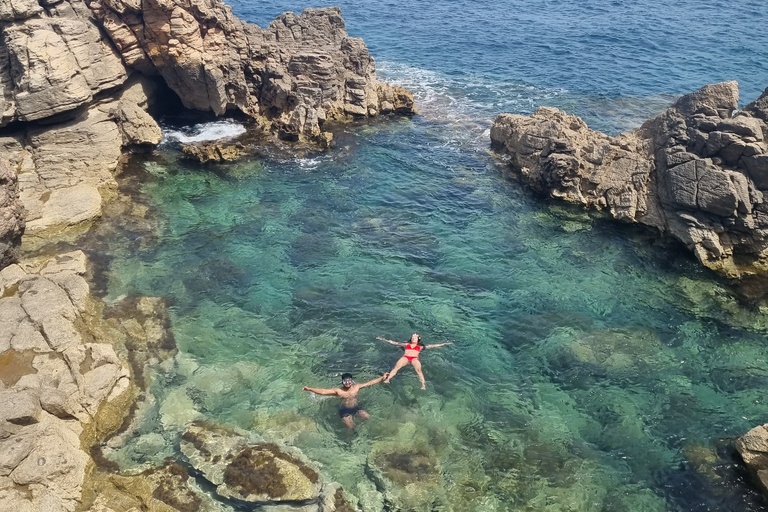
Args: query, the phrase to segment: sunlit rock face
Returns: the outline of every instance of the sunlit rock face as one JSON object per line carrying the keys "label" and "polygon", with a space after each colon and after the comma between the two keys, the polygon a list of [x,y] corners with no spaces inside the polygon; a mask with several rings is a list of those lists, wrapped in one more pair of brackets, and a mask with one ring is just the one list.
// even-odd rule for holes
{"label": "sunlit rock face", "polygon": [[531,116],[502,114],[495,120],[491,132],[492,145],[510,156],[511,167],[537,191],[571,202],[608,211],[613,218],[652,226],[686,244],[703,264],[734,278],[768,270],[768,204],[764,199],[764,191],[768,190],[768,147],[764,139],[768,133],[766,94],[734,115],[738,105],[739,94],[737,82],[725,82],[708,86],[682,97],[664,113],[642,125],[638,130],[612,137],[590,130],[581,119],[552,108],[540,108]]}
{"label": "sunlit rock face", "polygon": [[185,3],[178,1],[142,3],[118,0],[109,2],[94,2],[89,5],[128,65],[148,73],[158,72],[187,108],[222,114],[229,110],[238,110],[260,121],[283,138],[327,143],[331,135],[321,129],[326,119],[339,119],[350,116],[365,117],[395,112],[408,114],[415,112],[411,92],[379,82],[376,78],[374,62],[362,40],[348,36],[339,8],[307,9],[300,15],[285,12],[265,29],[241,21],[232,14],[230,7],[219,1]]}

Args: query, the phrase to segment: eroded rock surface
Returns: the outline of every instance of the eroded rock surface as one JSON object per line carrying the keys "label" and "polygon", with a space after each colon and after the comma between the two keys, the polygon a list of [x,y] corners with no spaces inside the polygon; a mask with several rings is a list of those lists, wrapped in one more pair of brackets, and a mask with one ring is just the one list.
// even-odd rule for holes
{"label": "eroded rock surface", "polygon": [[[127,147],[157,145],[161,139],[160,127],[147,112],[152,92],[143,78],[155,75],[187,108],[223,114],[236,109],[255,120],[260,127],[287,140],[301,140],[327,146],[333,136],[322,128],[326,120],[415,112],[412,93],[377,81],[374,62],[362,40],[348,36],[338,8],[308,9],[300,15],[285,13],[265,29],[240,21],[221,0],[142,2],[130,0],[93,1],[73,0],[43,2],[17,0],[0,2],[0,126],[10,129],[0,133],[0,153],[17,171],[21,200],[27,212],[25,240],[33,249],[52,237],[74,239],[102,214],[102,203],[113,198],[116,192],[114,173]],[[231,147],[223,151],[198,151],[200,160],[230,161],[240,153]]]}
{"label": "eroded rock surface", "polygon": [[764,191],[768,190],[767,93],[734,115],[739,99],[737,82],[726,82],[707,86],[682,97],[665,112],[633,132],[611,137],[589,129],[581,119],[552,108],[541,107],[531,116],[500,114],[491,128],[492,144],[509,155],[511,166],[536,190],[567,201],[606,210],[616,219],[652,226],[684,242],[704,265],[733,277],[768,270],[768,203],[764,198]]}
{"label": "eroded rock surface", "polygon": [[19,196],[17,177],[16,172],[0,160],[0,270],[18,260],[20,254],[21,238],[25,228],[25,210]]}
{"label": "eroded rock surface", "polygon": [[[51,257],[23,261],[0,270],[0,430],[0,503],[11,510],[72,511],[82,504],[82,491],[87,475],[95,470],[89,453],[99,453],[104,439],[121,427],[137,395],[134,379],[146,386],[140,369],[159,364],[177,352],[165,328],[167,321],[163,302],[156,298],[125,299],[109,307],[92,297],[86,280],[87,260],[81,250]],[[158,469],[153,477],[157,488],[184,486],[185,479],[179,474]],[[172,498],[165,494],[157,502],[196,500],[182,493]],[[132,373],[126,361],[135,369]]]}
{"label": "eroded rock surface", "polygon": [[157,144],[161,139],[160,127],[145,111],[154,87],[150,81],[131,80],[118,94],[94,103],[92,108],[84,110],[72,119],[52,126],[25,125],[6,136],[0,135],[0,152],[18,171],[19,196],[26,211],[25,242],[35,245],[53,237],[66,236],[66,231],[85,227],[102,214],[102,202],[113,198],[116,193],[117,185],[114,175],[125,147],[146,144]]}
{"label": "eroded rock surface", "polygon": [[81,487],[90,458],[82,449],[82,440],[90,435],[105,403],[123,404],[130,394],[130,371],[120,360],[111,344],[93,342],[88,317],[94,314],[87,283],[83,277],[86,267],[84,253],[77,251],[55,257],[36,266],[10,265],[0,272],[0,378],[4,389],[0,390],[0,502],[10,510],[72,510],[80,498]]}

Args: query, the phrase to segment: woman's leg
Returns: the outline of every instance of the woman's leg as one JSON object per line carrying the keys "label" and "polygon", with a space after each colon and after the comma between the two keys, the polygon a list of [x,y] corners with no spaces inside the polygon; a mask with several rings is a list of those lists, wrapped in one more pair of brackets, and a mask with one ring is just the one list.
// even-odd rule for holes
{"label": "woman's leg", "polygon": [[421,383],[421,388],[422,390],[426,390],[426,383],[422,370],[421,364],[419,360],[415,358],[412,362],[412,364],[416,372]]}
{"label": "woman's leg", "polygon": [[401,357],[397,362],[393,369],[389,373],[388,377],[384,381],[385,383],[389,383],[391,379],[395,376],[402,367],[406,366],[409,362],[407,358]]}

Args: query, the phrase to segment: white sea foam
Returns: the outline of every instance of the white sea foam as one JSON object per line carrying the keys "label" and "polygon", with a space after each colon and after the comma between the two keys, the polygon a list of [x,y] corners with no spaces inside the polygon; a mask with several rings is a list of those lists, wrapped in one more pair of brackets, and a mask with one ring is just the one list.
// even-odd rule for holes
{"label": "white sea foam", "polygon": [[464,74],[457,77],[400,63],[380,62],[377,67],[380,78],[390,83],[402,86],[414,92],[416,106],[423,118],[441,127],[443,143],[447,146],[456,145],[457,149],[472,146],[482,150],[488,147],[489,128],[495,116],[502,112],[530,113],[539,105],[561,94],[562,90],[551,90],[534,87],[518,81]]}
{"label": "white sea foam", "polygon": [[301,169],[311,170],[316,168],[320,165],[321,161],[321,157],[317,157],[313,158],[299,158],[295,160],[295,161]]}
{"label": "white sea foam", "polygon": [[246,132],[246,128],[241,124],[231,120],[221,120],[217,121],[199,124],[179,129],[163,129],[164,142],[176,142],[185,143],[209,141],[236,137]]}

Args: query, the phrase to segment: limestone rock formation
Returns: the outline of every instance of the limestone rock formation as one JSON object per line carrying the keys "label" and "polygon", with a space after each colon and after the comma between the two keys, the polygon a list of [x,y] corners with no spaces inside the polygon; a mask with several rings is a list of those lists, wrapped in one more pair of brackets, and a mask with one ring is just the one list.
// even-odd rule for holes
{"label": "limestone rock formation", "polygon": [[642,125],[638,130],[612,137],[590,130],[580,118],[552,108],[541,107],[531,116],[500,114],[491,128],[492,145],[509,155],[510,166],[534,189],[554,197],[608,211],[613,218],[652,226],[686,243],[704,265],[733,277],[768,271],[768,203],[764,199],[764,191],[768,190],[768,147],[765,141],[768,134],[768,91],[759,99],[734,115],[739,99],[736,81],[706,86],[696,92],[682,97],[664,113]]}
{"label": "limestone rock formation", "polygon": [[[374,62],[362,40],[348,36],[338,8],[308,9],[300,15],[285,13],[265,29],[238,20],[221,0],[194,1],[70,0],[38,2],[27,0],[0,1],[0,129],[0,155],[18,169],[21,199],[27,212],[26,238],[33,247],[54,236],[73,238],[101,215],[102,202],[112,199],[117,187],[113,176],[122,153],[129,146],[156,145],[161,139],[160,127],[147,112],[151,91],[145,78],[157,74],[187,108],[223,114],[229,110],[239,110],[254,119],[260,126],[289,140],[303,140],[327,146],[333,136],[322,129],[325,120],[393,113],[415,113],[412,93],[377,81]],[[213,158],[227,160],[233,156],[231,151]]]}
{"label": "limestone rock formation", "polygon": [[122,410],[130,393],[129,370],[120,360],[111,344],[92,342],[87,317],[93,314],[88,285],[83,276],[86,263],[82,251],[52,257],[35,268],[11,265],[0,271],[0,372],[0,501],[9,510],[72,510],[79,500],[86,469],[90,459],[82,447],[84,439],[103,426],[98,418],[105,413],[104,403],[120,404],[117,408]]}
{"label": "limestone rock formation", "polygon": [[90,6],[128,66],[147,73],[159,73],[171,89],[177,93],[186,107],[220,114],[236,109],[256,119],[286,139],[327,142],[329,134],[323,132],[322,125],[328,119],[339,119],[349,116],[371,116],[393,112],[414,113],[413,96],[406,90],[379,82],[376,78],[374,62],[362,40],[348,37],[339,8],[307,9],[300,15],[285,12],[265,29],[240,21],[222,1],[188,2],[177,0],[141,3],[129,0],[91,1]]}
{"label": "limestone rock formation", "polygon": [[20,197],[26,211],[26,239],[31,241],[61,234],[63,230],[86,225],[101,215],[102,202],[114,196],[117,186],[114,175],[124,147],[145,144],[157,144],[161,139],[160,127],[145,111],[154,87],[150,81],[132,78],[119,93],[94,103],[92,109],[84,110],[68,121],[51,126],[25,125],[3,137],[0,133],[0,153],[17,168]]}
{"label": "limestone rock formation", "polygon": [[125,83],[129,73],[120,56],[109,42],[104,40],[91,12],[85,2],[74,0],[59,2],[47,2],[44,10],[37,2],[5,1],[0,5],[0,32],[2,39],[0,46],[0,128],[13,121],[31,121],[46,118],[90,103],[96,94]]}
{"label": "limestone rock formation", "polygon": [[763,491],[768,495],[768,423],[754,428],[737,440],[736,447],[744,461],[756,478]]}
{"label": "limestone rock formation", "polygon": [[0,160],[0,270],[18,260],[20,252],[21,238],[25,228],[25,211],[19,196],[16,172]]}

